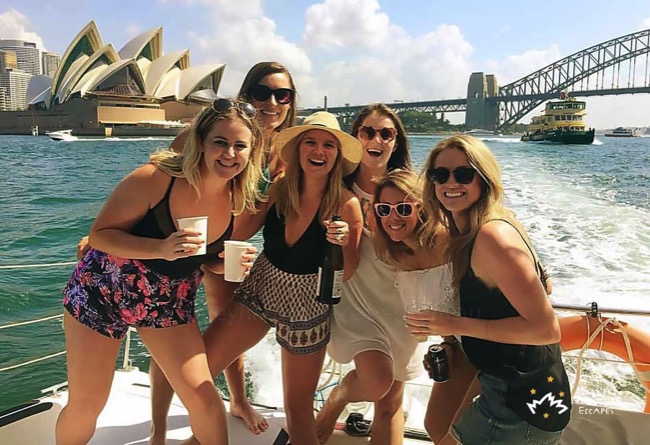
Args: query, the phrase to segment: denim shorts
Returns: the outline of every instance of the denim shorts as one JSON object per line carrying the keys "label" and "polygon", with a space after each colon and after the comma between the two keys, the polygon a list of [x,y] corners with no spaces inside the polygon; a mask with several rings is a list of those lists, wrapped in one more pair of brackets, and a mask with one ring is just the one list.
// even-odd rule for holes
{"label": "denim shorts", "polygon": [[542,430],[531,425],[522,419],[505,405],[507,385],[505,381],[480,371],[479,378],[482,388],[481,395],[468,408],[462,415],[458,423],[452,426],[451,433],[462,445],[513,445],[522,444],[545,445],[555,445],[559,443],[562,431],[552,432]]}

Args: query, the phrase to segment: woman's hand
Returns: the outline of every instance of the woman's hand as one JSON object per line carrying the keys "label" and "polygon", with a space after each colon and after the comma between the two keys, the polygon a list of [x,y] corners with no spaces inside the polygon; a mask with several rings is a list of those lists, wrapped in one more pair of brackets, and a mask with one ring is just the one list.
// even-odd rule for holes
{"label": "woman's hand", "polygon": [[[257,248],[254,246],[252,246],[242,253],[241,258],[241,264],[244,268],[243,275],[248,276],[256,258]],[[221,259],[206,266],[212,271],[217,274],[225,274],[225,266],[224,262],[225,256],[225,251],[221,251],[217,256]]]}
{"label": "woman's hand", "polygon": [[89,243],[89,236],[85,236],[80,239],[80,240],[77,246],[77,253],[76,251],[77,260],[79,261],[83,258],[90,248],[91,247]]}
{"label": "woman's hand", "polygon": [[205,242],[201,237],[201,233],[197,231],[189,229],[182,229],[173,233],[168,237],[161,241],[159,248],[159,257],[169,261],[173,261],[180,258],[185,258],[194,255]]}
{"label": "woman's hand", "polygon": [[460,318],[447,313],[429,310],[425,310],[418,313],[405,315],[405,320],[410,334],[414,336],[448,336],[458,334],[458,322]]}
{"label": "woman's hand", "polygon": [[325,227],[327,228],[326,237],[328,242],[342,246],[346,246],[348,244],[350,232],[349,227],[347,222],[343,221],[331,221],[327,220],[323,222]]}

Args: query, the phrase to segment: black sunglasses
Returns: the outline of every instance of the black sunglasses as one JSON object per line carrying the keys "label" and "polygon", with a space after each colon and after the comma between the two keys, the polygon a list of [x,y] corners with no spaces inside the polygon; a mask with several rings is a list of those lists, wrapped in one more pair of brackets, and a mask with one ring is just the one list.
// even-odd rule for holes
{"label": "black sunglasses", "polygon": [[250,118],[256,117],[257,110],[249,103],[241,101],[232,101],[228,99],[224,98],[219,98],[214,101],[211,108],[218,114],[226,112],[235,107],[239,110],[245,114]]}
{"label": "black sunglasses", "polygon": [[383,142],[389,142],[395,139],[397,132],[395,128],[389,127],[385,127],[380,129],[376,129],[370,126],[363,126],[359,128],[358,133],[363,139],[370,140],[374,139],[377,133],[379,133],[380,137]]}
{"label": "black sunglasses", "polygon": [[249,96],[258,101],[263,102],[268,100],[273,95],[278,104],[286,105],[294,101],[295,94],[295,90],[287,88],[272,89],[264,85],[259,84],[251,87],[249,90]]}
{"label": "black sunglasses", "polygon": [[390,214],[392,210],[395,210],[396,214],[402,217],[408,217],[412,215],[414,207],[418,204],[410,202],[403,202],[395,204],[392,204],[380,202],[374,204],[375,212],[380,218],[387,218]]}
{"label": "black sunglasses", "polygon": [[453,173],[456,183],[467,185],[473,181],[475,174],[479,171],[472,165],[470,166],[461,166],[453,170],[443,167],[428,169],[427,174],[432,180],[439,184],[445,184],[449,179],[452,173]]}

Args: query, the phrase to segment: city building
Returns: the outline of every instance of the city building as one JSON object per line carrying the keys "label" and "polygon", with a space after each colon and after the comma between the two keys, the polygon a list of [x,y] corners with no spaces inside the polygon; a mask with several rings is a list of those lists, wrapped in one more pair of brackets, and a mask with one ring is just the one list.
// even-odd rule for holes
{"label": "city building", "polygon": [[60,56],[58,53],[48,52],[43,51],[42,54],[42,74],[46,75],[53,78],[55,74],[60,62]]}
{"label": "city building", "polygon": [[18,70],[16,52],[9,50],[4,50],[0,49],[0,72],[4,72],[10,70],[14,70]]}
{"label": "city building", "polygon": [[14,40],[0,39],[0,50],[9,50],[14,52],[17,57],[17,69],[33,75],[37,75],[41,74],[41,63],[40,50],[37,48],[35,43],[19,40]]}
{"label": "city building", "polygon": [[5,111],[18,111],[27,109],[26,94],[29,83],[32,76],[29,74],[18,70],[14,71],[10,71],[0,72],[0,87],[5,88]]}
{"label": "city building", "polygon": [[8,111],[6,107],[6,88],[2,87],[0,87],[0,111]]}
{"label": "city building", "polygon": [[172,120],[189,121],[199,109],[190,99],[191,94],[204,89],[217,91],[225,68],[225,64],[214,64],[190,66],[189,50],[181,50],[162,55],[162,27],[146,31],[127,42],[118,52],[110,43],[104,44],[95,22],[91,21],[73,39],[61,58],[58,67],[51,78],[46,75],[33,76],[26,98],[31,113],[0,114],[0,134],[28,134],[32,125],[37,125],[43,131],[71,128],[76,135],[170,135],[178,133],[184,124]]}

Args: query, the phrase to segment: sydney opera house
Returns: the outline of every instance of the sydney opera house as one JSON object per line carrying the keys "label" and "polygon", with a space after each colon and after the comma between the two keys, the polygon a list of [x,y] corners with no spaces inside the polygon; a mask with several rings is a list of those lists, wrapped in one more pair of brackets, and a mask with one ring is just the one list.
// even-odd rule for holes
{"label": "sydney opera house", "polygon": [[35,76],[31,78],[27,92],[28,111],[0,112],[0,134],[29,134],[32,126],[38,126],[40,132],[71,128],[76,135],[155,135],[174,134],[180,130],[179,122],[188,121],[197,113],[199,107],[189,99],[191,94],[204,89],[218,90],[225,66],[221,64],[190,66],[189,49],[162,54],[162,27],[147,31],[130,40],[117,52],[112,44],[104,44],[95,22],[91,21],[72,41],[66,50],[53,77]]}

